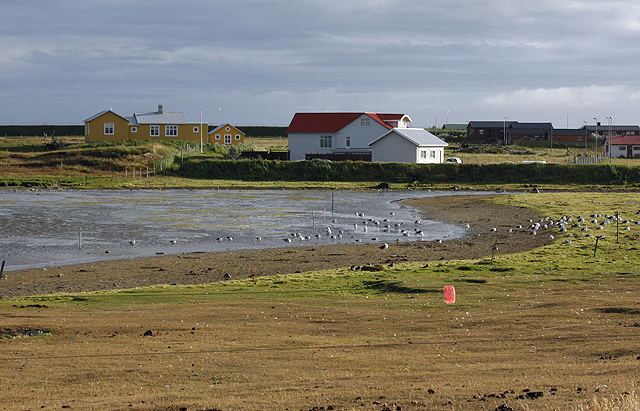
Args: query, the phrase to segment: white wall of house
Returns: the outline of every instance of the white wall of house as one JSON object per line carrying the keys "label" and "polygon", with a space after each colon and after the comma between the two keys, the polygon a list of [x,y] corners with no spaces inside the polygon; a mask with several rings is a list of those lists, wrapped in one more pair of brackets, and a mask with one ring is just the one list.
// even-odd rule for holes
{"label": "white wall of house", "polygon": [[395,162],[412,163],[431,164],[442,163],[444,160],[444,146],[437,146],[417,145],[392,131],[383,138],[372,144],[372,162]]}
{"label": "white wall of house", "polygon": [[[333,153],[335,149],[336,133],[288,133],[288,145],[290,153],[290,160],[294,161],[299,160],[305,160],[305,153],[315,153],[326,154]],[[321,143],[321,136],[332,136],[332,147],[320,147]]]}
{"label": "white wall of house", "polygon": [[396,134],[391,134],[376,142],[371,146],[372,150],[372,162],[392,162],[413,163],[417,163],[417,146],[406,139]]}
{"label": "white wall of house", "polygon": [[370,150],[369,142],[370,143],[390,130],[368,116],[364,114],[357,119],[343,128],[337,133],[340,146],[336,147],[340,149],[346,149],[345,145],[346,137],[350,137],[351,143],[350,149],[361,152]]}

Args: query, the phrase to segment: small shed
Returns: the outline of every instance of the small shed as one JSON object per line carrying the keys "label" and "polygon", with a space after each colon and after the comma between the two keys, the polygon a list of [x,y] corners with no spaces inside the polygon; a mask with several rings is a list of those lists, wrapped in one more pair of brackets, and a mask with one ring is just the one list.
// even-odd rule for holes
{"label": "small shed", "polygon": [[448,144],[434,135],[422,128],[393,128],[383,135],[369,144],[372,149],[372,162],[392,162],[415,163],[431,164],[444,162],[444,149]]}

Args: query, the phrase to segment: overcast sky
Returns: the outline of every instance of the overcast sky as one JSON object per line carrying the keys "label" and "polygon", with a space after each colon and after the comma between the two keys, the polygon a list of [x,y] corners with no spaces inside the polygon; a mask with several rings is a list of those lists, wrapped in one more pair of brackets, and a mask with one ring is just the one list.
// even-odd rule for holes
{"label": "overcast sky", "polygon": [[577,128],[597,116],[604,125],[612,115],[614,124],[640,124],[640,5],[637,1],[565,0],[431,0],[420,2],[405,0],[286,0],[148,1],[118,0],[84,1],[0,0],[0,124],[81,124],[84,119],[109,107],[121,115],[154,110],[163,103],[165,111],[183,111],[190,122],[199,122],[201,107],[204,121],[216,126],[219,120],[238,125],[288,125],[295,112],[335,111],[407,113],[416,127],[456,123],[478,120],[550,121],[558,128]]}

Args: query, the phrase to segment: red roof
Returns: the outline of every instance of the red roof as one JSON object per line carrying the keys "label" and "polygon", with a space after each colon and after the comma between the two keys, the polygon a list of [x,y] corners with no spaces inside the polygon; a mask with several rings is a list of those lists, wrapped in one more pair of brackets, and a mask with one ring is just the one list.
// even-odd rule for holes
{"label": "red roof", "polygon": [[340,130],[357,119],[361,116],[366,114],[374,120],[388,129],[394,128],[386,121],[400,121],[405,114],[358,113],[296,113],[293,118],[287,130],[288,133],[306,132],[313,133],[323,132],[334,133]]}
{"label": "red roof", "polygon": [[613,136],[606,136],[607,140],[611,139],[611,144],[614,145],[640,145],[640,136],[635,135],[631,135],[623,136],[611,135]]}

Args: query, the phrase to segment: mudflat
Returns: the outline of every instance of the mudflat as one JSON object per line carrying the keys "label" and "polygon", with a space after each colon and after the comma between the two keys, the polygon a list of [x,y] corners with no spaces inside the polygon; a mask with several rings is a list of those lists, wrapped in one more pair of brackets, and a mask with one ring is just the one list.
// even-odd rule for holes
{"label": "mudflat", "polygon": [[[458,259],[472,259],[492,254],[492,246],[497,245],[497,254],[521,252],[550,242],[543,236],[532,236],[526,228],[528,220],[540,218],[536,214],[525,208],[498,205],[485,201],[487,196],[447,196],[407,200],[406,203],[423,210],[423,217],[469,227],[464,238],[439,242],[431,241],[403,242],[389,244],[389,248],[382,250],[379,244],[362,244],[310,245],[295,247],[172,255],[162,255],[152,257],[87,263],[54,267],[11,271],[0,284],[0,297],[30,296],[57,293],[72,293],[116,289],[124,289],[165,284],[185,285],[192,284],[202,284],[233,279],[313,271],[333,268],[415,261],[428,261]],[[516,225],[524,225],[525,229],[515,230]],[[514,233],[507,233],[508,228],[514,228]]]}

